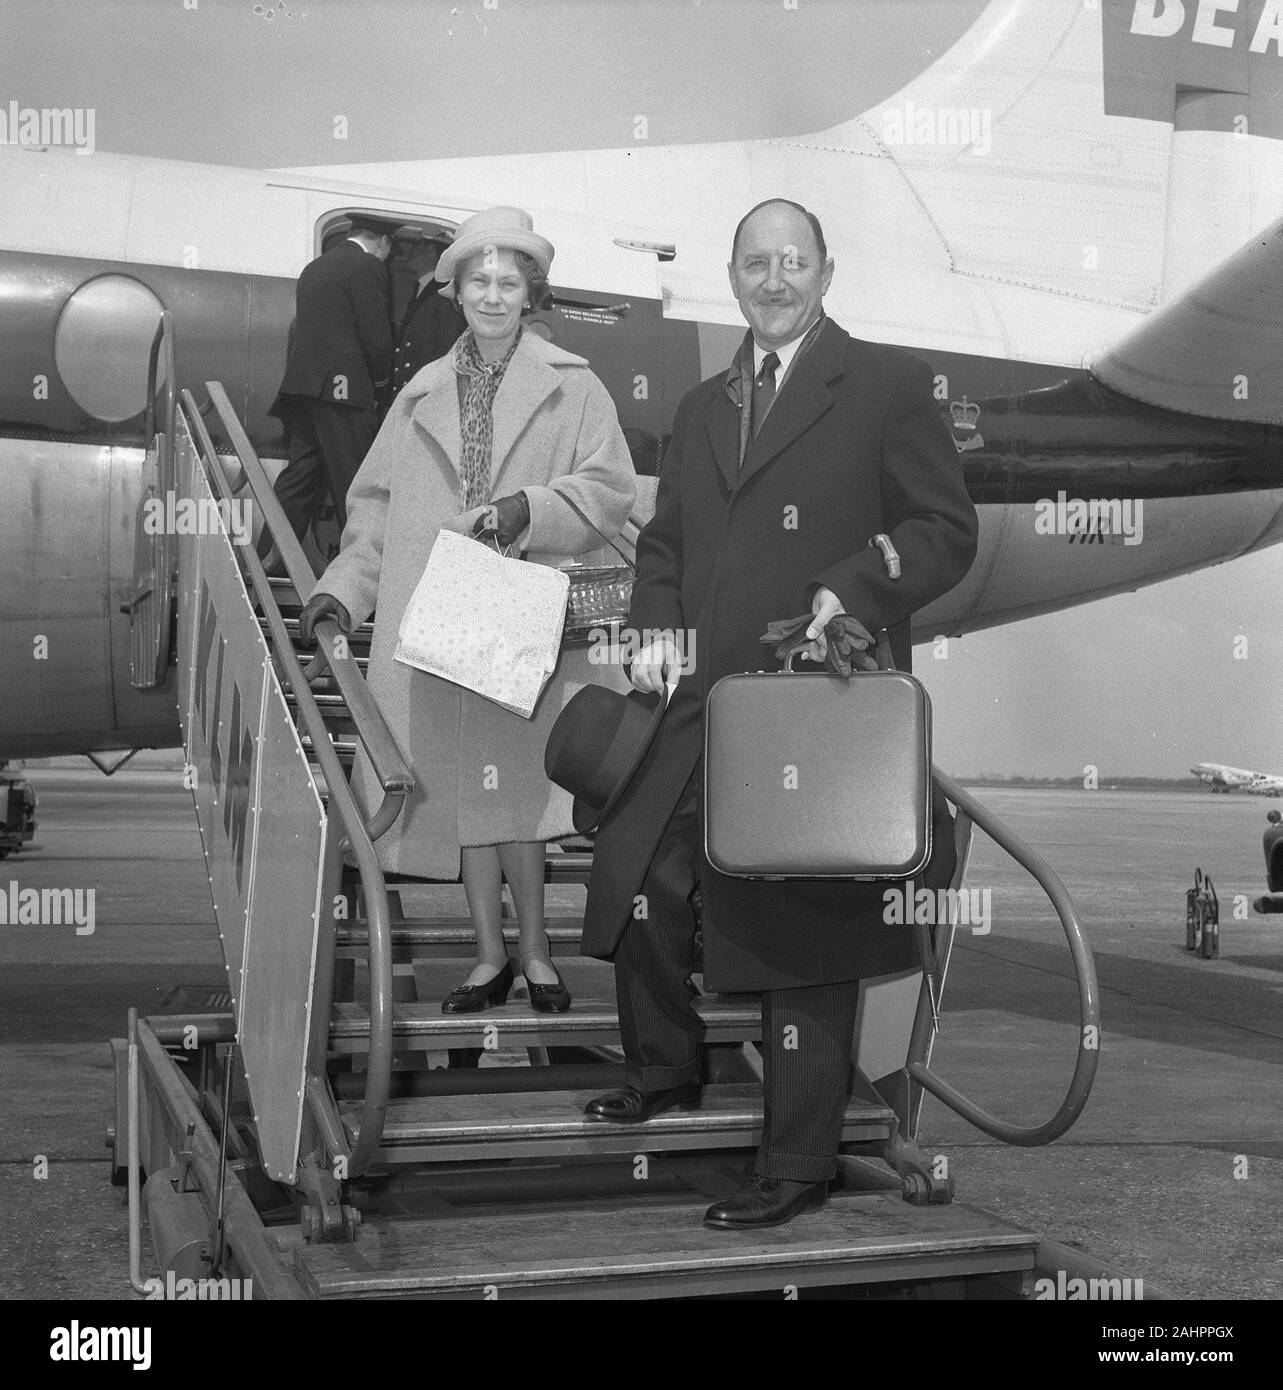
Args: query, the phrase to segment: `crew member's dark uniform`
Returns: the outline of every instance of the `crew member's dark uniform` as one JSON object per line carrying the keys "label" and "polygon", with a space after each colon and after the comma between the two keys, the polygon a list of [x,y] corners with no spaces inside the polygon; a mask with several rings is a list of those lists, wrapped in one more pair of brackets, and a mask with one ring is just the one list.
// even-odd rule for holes
{"label": "crew member's dark uniform", "polygon": [[349,238],[331,249],[304,268],[296,290],[296,315],[284,378],[271,411],[285,422],[290,438],[289,462],[276,482],[276,493],[297,536],[304,537],[328,490],[333,494],[339,527],[346,524],[346,493],[376,433],[378,390],[390,376],[393,345],[389,318],[388,273],[383,261]]}
{"label": "crew member's dark uniform", "polygon": [[391,393],[394,397],[422,367],[446,354],[464,330],[465,320],[453,303],[440,295],[440,282],[429,280],[426,285],[418,290],[406,309],[397,336],[393,365]]}

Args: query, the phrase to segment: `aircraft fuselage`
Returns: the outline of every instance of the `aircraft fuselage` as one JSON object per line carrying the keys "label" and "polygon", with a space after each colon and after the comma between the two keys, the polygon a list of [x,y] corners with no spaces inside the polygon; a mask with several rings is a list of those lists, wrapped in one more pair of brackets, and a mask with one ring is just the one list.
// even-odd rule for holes
{"label": "aircraft fuselage", "polygon": [[[367,210],[449,228],[471,210],[453,201],[238,171],[97,156],[94,162],[0,149],[16,190],[39,215],[0,217],[0,299],[6,308],[0,358],[0,758],[171,744],[179,739],[172,681],[156,690],[135,690],[130,682],[128,601],[134,588],[136,525],[146,447],[143,411],[150,343],[161,308],[173,318],[177,384],[201,394],[204,381],[222,381],[260,454],[278,461],[285,453],[280,424],[267,413],[279,384],[294,305],[294,278],[345,210]],[[939,347],[910,344],[932,362],[938,400],[981,522],[979,557],[962,583],[916,617],[915,640],[951,635],[1081,603],[1229,558],[1275,539],[1283,520],[1283,429],[1273,425],[1199,417],[1145,405],[1113,392],[1083,368],[956,349],[957,326],[950,323]],[[612,393],[640,473],[656,473],[677,401],[700,378],[724,370],[744,331],[717,312],[711,322],[670,314],[656,253],[628,247],[599,220],[565,213],[556,221],[555,307],[537,316],[536,328],[587,359]],[[163,220],[179,198],[181,226]]]}

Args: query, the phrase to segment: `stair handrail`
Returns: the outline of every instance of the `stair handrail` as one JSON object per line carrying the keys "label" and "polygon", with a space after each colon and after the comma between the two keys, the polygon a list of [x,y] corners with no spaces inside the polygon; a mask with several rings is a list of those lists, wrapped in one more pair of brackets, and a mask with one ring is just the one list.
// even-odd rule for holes
{"label": "stair handrail", "polygon": [[[344,845],[355,857],[361,878],[368,924],[370,1004],[369,1050],[364,1099],[358,1132],[349,1154],[343,1155],[348,1176],[359,1176],[369,1164],[381,1140],[390,1094],[393,1043],[391,931],[386,882],[369,834],[277,606],[262,563],[252,543],[243,547],[246,566],[271,635],[273,654],[295,696],[300,717],[327,783],[330,799],[346,834]],[[234,495],[193,395],[186,388],[182,394],[183,411],[211,484],[230,505]],[[256,471],[265,480],[261,464],[241,431],[244,454],[238,449],[241,465],[254,487]],[[235,417],[220,384],[205,383],[226,426],[224,410]],[[297,556],[281,550],[292,579],[291,560],[310,569],[296,539]],[[405,796],[394,797],[397,813]]]}
{"label": "stair handrail", "polygon": [[[375,775],[385,793],[383,802],[365,824],[371,839],[377,840],[396,820],[406,795],[413,789],[414,779],[354,658],[347,649],[347,643],[335,648],[341,635],[333,620],[326,619],[316,624],[317,654],[329,665],[368,756]],[[278,550],[301,603],[307,603],[318,580],[286,516],[272,485],[220,381],[205,382],[206,390],[253,494],[255,505]]]}
{"label": "stair handrail", "polygon": [[932,776],[948,798],[1036,879],[1057,912],[1069,946],[1077,984],[1080,1025],[1073,1073],[1062,1103],[1052,1117],[1038,1126],[1017,1126],[997,1118],[967,1098],[930,1070],[925,1062],[910,1059],[905,1067],[914,1081],[978,1129],[1013,1146],[1031,1147],[1049,1143],[1066,1132],[1082,1112],[1090,1093],[1098,1064],[1100,1048],[1100,1011],[1098,985],[1091,951],[1074,903],[1061,880],[1037,852],[970,793],[933,765]]}

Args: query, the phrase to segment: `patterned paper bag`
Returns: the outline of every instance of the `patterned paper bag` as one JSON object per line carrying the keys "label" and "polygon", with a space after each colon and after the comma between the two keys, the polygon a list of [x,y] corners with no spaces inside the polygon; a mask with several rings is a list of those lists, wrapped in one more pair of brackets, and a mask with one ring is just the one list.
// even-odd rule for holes
{"label": "patterned paper bag", "polygon": [[400,624],[394,659],[467,688],[528,719],[556,665],[567,608],[568,577],[558,569],[503,556],[485,544],[451,531],[441,531],[435,542],[429,560]]}

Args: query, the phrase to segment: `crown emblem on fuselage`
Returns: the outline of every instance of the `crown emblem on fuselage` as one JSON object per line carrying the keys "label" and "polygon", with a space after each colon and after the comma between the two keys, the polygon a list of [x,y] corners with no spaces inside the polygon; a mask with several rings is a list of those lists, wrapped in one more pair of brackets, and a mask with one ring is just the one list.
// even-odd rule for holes
{"label": "crown emblem on fuselage", "polygon": [[978,432],[977,427],[981,409],[979,405],[968,401],[964,394],[962,401],[950,401],[950,407],[955,448],[960,452],[984,447],[984,439]]}

